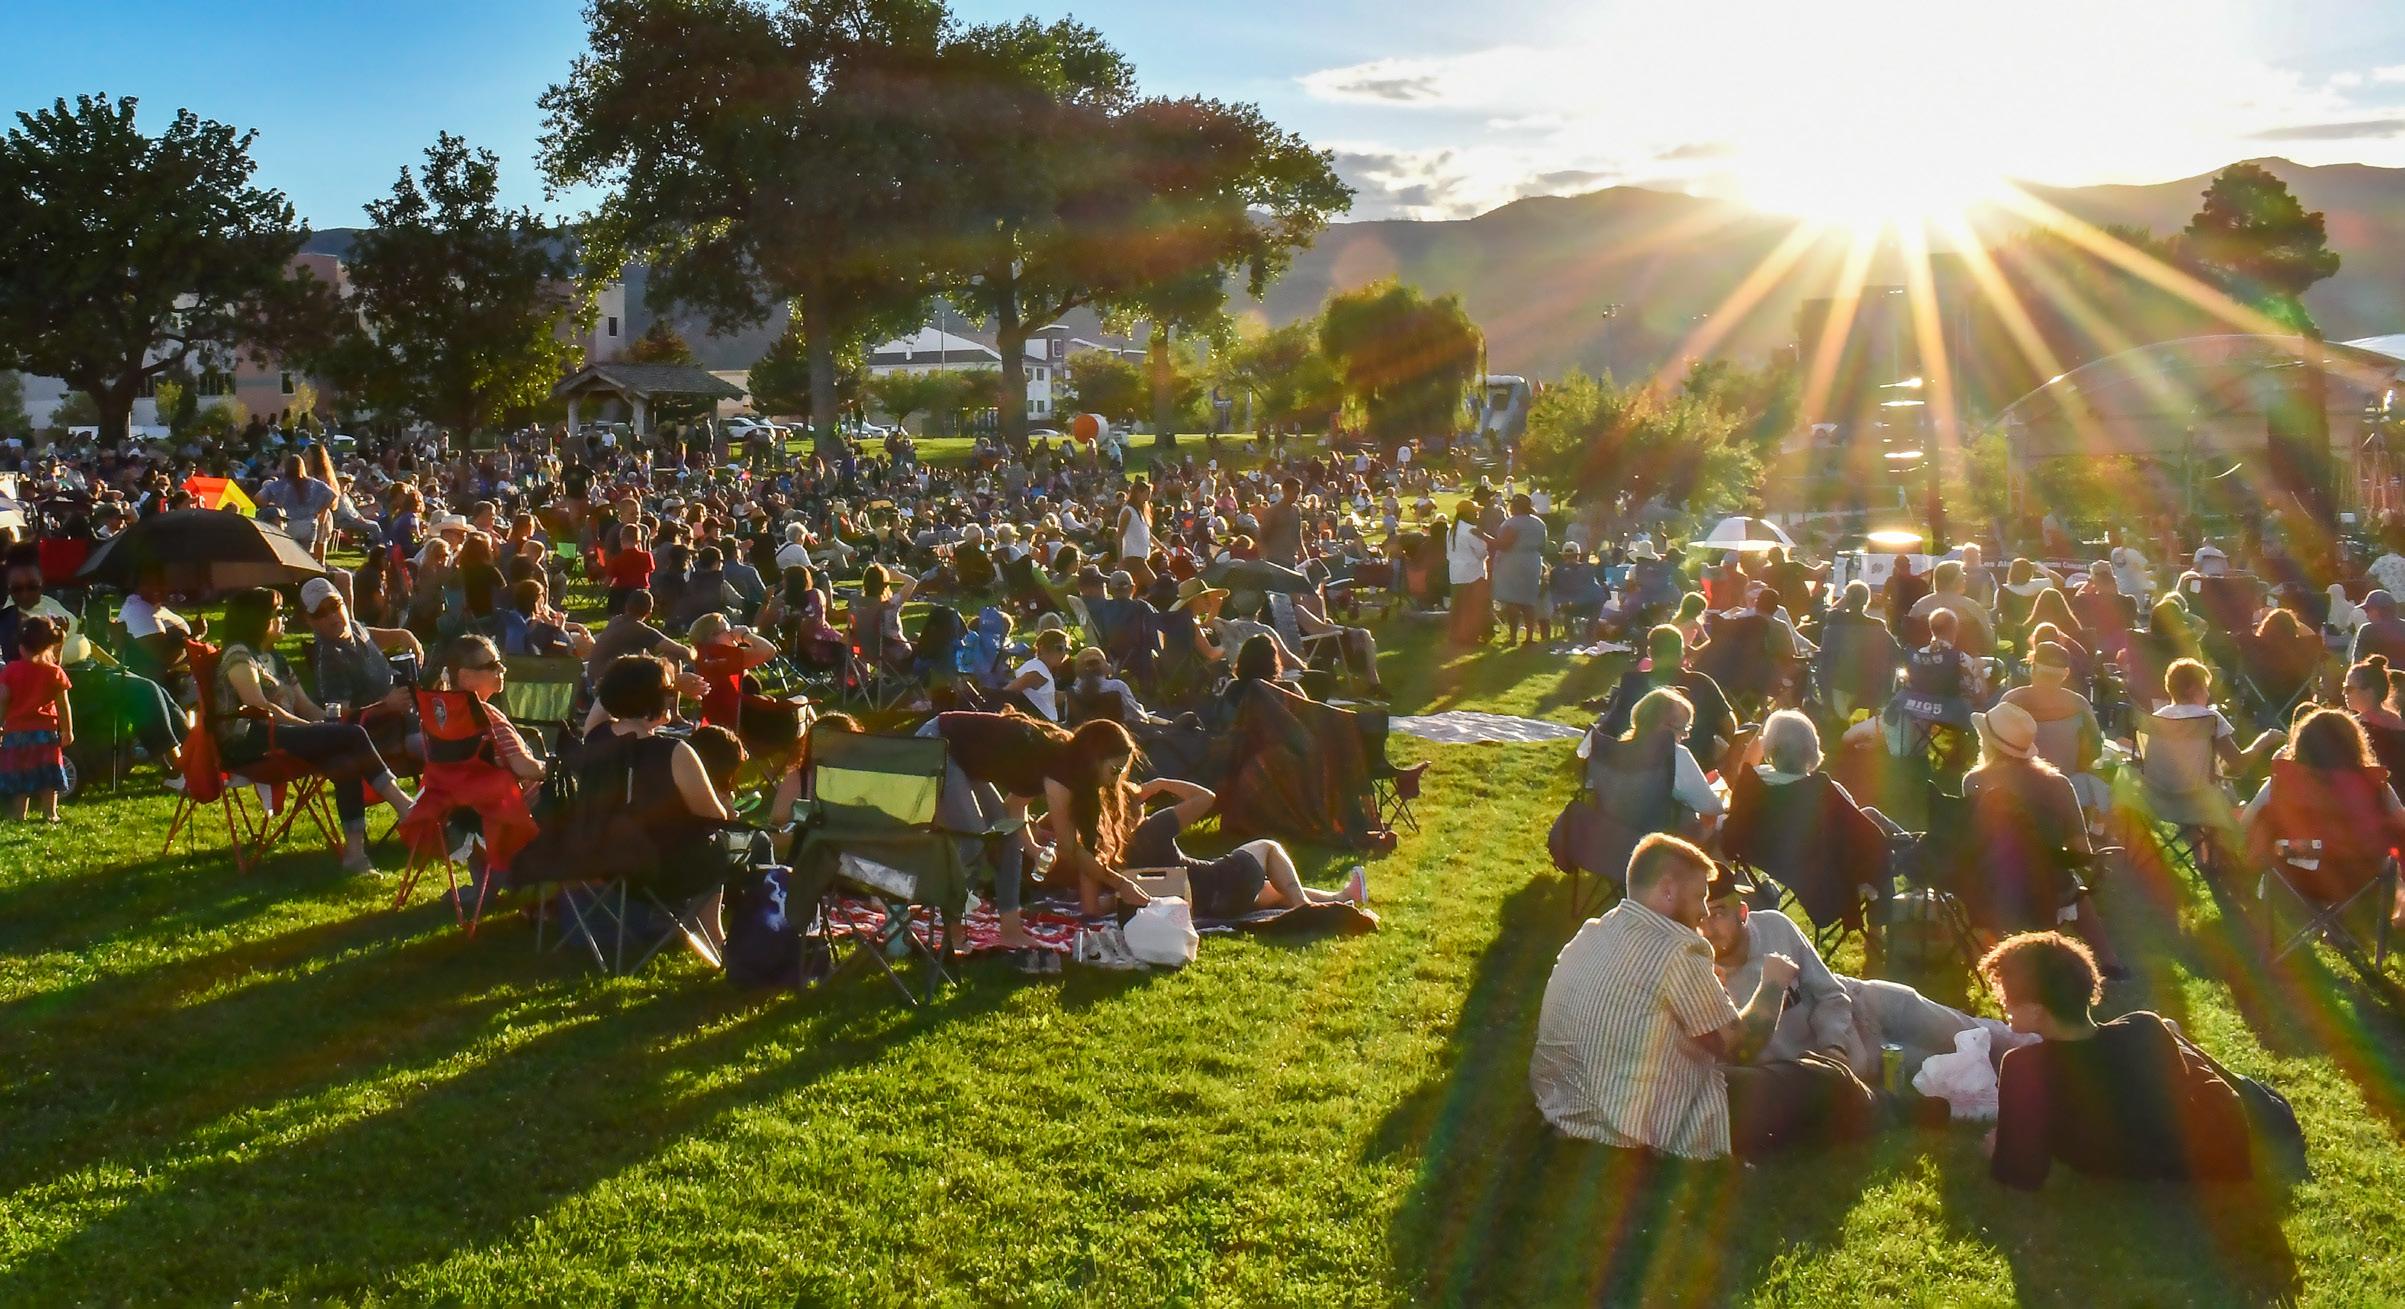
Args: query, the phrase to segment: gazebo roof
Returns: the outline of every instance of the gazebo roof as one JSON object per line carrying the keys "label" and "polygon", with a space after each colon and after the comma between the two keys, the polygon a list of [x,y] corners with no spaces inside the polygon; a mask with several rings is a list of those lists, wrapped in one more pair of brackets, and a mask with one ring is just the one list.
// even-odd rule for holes
{"label": "gazebo roof", "polygon": [[614,393],[629,399],[649,399],[661,396],[695,396],[713,399],[740,399],[745,392],[697,365],[606,362],[588,365],[555,384],[553,398],[601,392]]}

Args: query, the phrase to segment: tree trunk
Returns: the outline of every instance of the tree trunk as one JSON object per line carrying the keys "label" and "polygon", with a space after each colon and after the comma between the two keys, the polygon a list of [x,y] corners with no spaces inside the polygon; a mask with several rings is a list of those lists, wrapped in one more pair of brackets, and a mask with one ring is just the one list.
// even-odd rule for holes
{"label": "tree trunk", "polygon": [[1176,416],[1173,392],[1174,376],[1169,329],[1165,323],[1157,320],[1152,323],[1147,346],[1147,365],[1150,378],[1156,449],[1174,450],[1176,442]]}
{"label": "tree trunk", "polygon": [[106,387],[85,388],[94,401],[99,414],[99,437],[103,444],[122,443],[130,436],[130,416],[138,394],[138,382],[122,380]]}
{"label": "tree trunk", "polygon": [[816,451],[833,459],[841,452],[838,430],[834,344],[829,314],[824,303],[825,296],[814,289],[801,298],[802,322],[808,370],[810,419]]}
{"label": "tree trunk", "polygon": [[995,305],[996,345],[1001,358],[1001,394],[998,398],[1000,436],[1014,452],[1025,452],[1028,446],[1027,391],[1025,346],[1028,336],[1014,287],[997,296]]}

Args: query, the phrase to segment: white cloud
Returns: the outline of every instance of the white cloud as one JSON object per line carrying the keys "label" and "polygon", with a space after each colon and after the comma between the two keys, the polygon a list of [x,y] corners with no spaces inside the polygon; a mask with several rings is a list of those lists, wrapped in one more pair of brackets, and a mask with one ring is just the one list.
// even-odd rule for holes
{"label": "white cloud", "polygon": [[2405,64],[2378,67],[2371,70],[2370,76],[2373,81],[2383,83],[2405,82]]}

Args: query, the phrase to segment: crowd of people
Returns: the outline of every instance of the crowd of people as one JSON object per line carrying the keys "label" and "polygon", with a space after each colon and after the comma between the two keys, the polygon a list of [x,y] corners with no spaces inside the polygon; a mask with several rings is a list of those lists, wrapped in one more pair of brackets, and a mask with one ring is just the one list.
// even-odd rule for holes
{"label": "crowd of people", "polygon": [[[701,905],[703,952],[724,949],[723,914],[784,851],[769,830],[803,793],[811,734],[891,723],[947,742],[941,816],[996,911],[998,948],[1030,974],[1059,969],[1025,921],[1032,891],[1094,917],[1145,905],[1148,869],[1177,868],[1208,917],[1369,899],[1363,870],[1334,892],[1304,885],[1288,842],[1392,847],[1368,780],[1383,769],[1384,677],[1368,610],[1438,615],[1457,649],[1626,642],[1634,656],[1579,743],[1589,818],[1555,856],[1612,881],[1620,901],[1577,931],[1548,986],[1531,1078],[1543,1115],[1565,1134],[1681,1155],[1745,1154],[1933,1115],[1896,1076],[1984,1031],[2003,1086],[1995,1175],[2034,1186],[2053,1157],[2093,1171],[2214,1177],[2245,1166],[2164,1125],[2161,1100],[2233,1080],[2149,1014],[2092,1022],[2105,985],[2129,975],[2092,893],[2151,823],[2179,831],[2205,872],[2279,860],[2326,900],[2405,822],[2383,762],[2405,756],[2405,626],[2387,586],[2304,587],[2273,545],[2243,574],[2212,544],[2160,585],[2130,546],[2084,568],[2017,557],[1992,571],[1975,545],[1940,560],[1896,559],[1878,587],[1794,547],[1723,554],[1660,539],[1608,505],[1560,515],[1544,493],[1428,453],[1317,448],[1253,463],[1211,442],[1171,454],[983,443],[965,466],[931,466],[901,441],[789,458],[529,430],[472,450],[433,437],[372,440],[341,452],[272,429],[226,451],[103,448],[11,456],[37,530],[9,551],[9,607],[0,616],[0,792],[55,815],[66,759],[100,724],[178,779],[277,756],[329,781],[350,869],[374,870],[365,810],[389,804],[410,847],[448,848],[462,811],[476,815],[488,877],[536,860],[645,862],[671,898]],[[81,559],[142,519],[199,503],[193,477],[225,477],[326,568],[299,586],[180,597],[147,568],[112,616],[73,584]],[[1839,976],[1821,956],[1831,924],[1891,944],[1908,915],[1938,900],[1958,914],[2008,1020],[1983,1019],[1888,980]],[[567,667],[578,707],[550,749],[503,710],[513,660]],[[612,812],[576,840],[548,829],[541,803],[562,768]],[[1913,832],[1877,802],[1898,770],[1928,783]],[[1178,838],[1213,813],[1230,849],[1197,859]],[[2405,553],[2390,548],[2364,574],[2405,584]]]}
{"label": "crowd of people", "polygon": [[[2339,583],[2313,586],[2274,540],[2250,542],[2245,570],[2210,542],[2186,552],[2189,568],[2157,581],[2138,550],[2117,544],[2087,567],[2014,558],[1997,574],[1972,544],[1940,560],[1898,558],[1878,589],[1782,548],[1705,558],[1694,591],[1658,597],[1638,654],[1579,743],[1584,787],[1556,829],[1555,861],[1619,882],[1619,903],[1585,924],[1555,964],[1530,1074],[1539,1109],[1566,1136],[1693,1157],[1743,1156],[1951,1112],[1914,1092],[1912,1071],[1984,1028],[2001,1106],[1990,1150],[1997,1181],[2034,1188],[2057,1160],[2091,1174],[2213,1180],[2247,1175],[2269,1088],[2232,1075],[2156,1015],[2137,1011],[2100,1022],[2092,1011],[2140,966],[2116,951],[2096,891],[2114,876],[2148,879],[2150,894],[2179,894],[2178,872],[2272,942],[2281,910],[2342,949],[2405,926],[2395,858],[2405,841],[2405,809],[2391,783],[2405,678],[2390,667],[2405,643],[2388,577],[2405,578],[2405,524],[2392,524]],[[1893,982],[1834,975],[1820,951],[1848,931],[1864,935],[1867,960],[1951,928],[1954,948],[1999,999],[2005,1025],[1941,1005]],[[1882,808],[1908,808],[1914,831]]]}

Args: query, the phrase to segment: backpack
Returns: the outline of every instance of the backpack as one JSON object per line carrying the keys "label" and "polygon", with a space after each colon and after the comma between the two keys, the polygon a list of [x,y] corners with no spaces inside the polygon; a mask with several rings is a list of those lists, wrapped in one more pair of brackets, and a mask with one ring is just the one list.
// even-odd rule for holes
{"label": "backpack", "polygon": [[758,876],[738,896],[727,932],[721,963],[728,981],[743,990],[787,986],[800,989],[825,979],[832,971],[832,956],[825,937],[802,918],[814,908],[805,902],[797,904],[793,871],[783,865],[768,865],[757,870]]}

